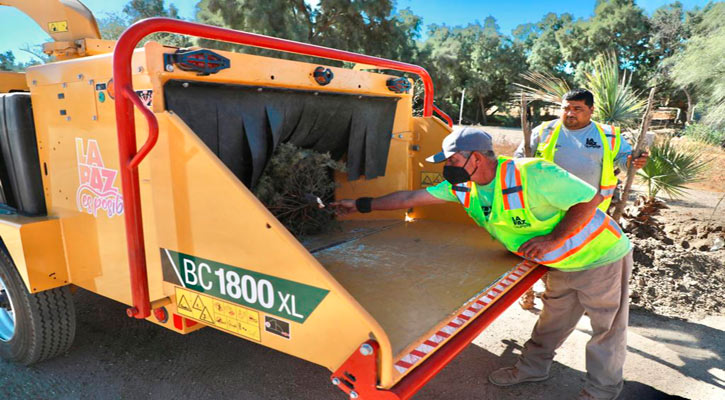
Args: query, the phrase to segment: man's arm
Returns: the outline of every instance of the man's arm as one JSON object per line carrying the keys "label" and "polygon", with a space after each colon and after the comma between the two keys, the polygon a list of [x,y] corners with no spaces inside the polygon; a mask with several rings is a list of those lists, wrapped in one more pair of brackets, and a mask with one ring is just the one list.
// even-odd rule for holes
{"label": "man's arm", "polygon": [[518,252],[522,253],[525,258],[532,259],[540,259],[546,254],[560,246],[563,241],[575,231],[589,220],[603,199],[602,194],[596,194],[590,201],[583,203],[576,204],[568,209],[563,218],[550,234],[545,235],[532,238],[518,248]]}
{"label": "man's arm", "polygon": [[[531,154],[532,158],[535,154],[536,150],[538,146],[539,138],[539,133],[542,125],[540,125],[534,129],[531,134],[530,144]],[[522,140],[519,146],[515,151],[513,155],[514,158],[525,158],[525,140]]]}
{"label": "man's arm", "polygon": [[[619,151],[614,160],[615,168],[620,168],[620,170],[625,171],[627,170],[632,157],[632,153],[633,149],[627,140],[624,136],[622,136]],[[636,170],[643,168],[646,164],[648,160],[649,154],[644,150],[634,161],[634,165]]]}
{"label": "man's arm", "polygon": [[[412,207],[446,203],[446,200],[440,199],[432,195],[425,189],[410,191],[401,191],[395,192],[379,197],[372,199],[371,206],[371,210],[388,210],[407,209]],[[338,213],[342,215],[358,211],[354,200],[350,199],[343,199],[336,202],[331,203]]]}

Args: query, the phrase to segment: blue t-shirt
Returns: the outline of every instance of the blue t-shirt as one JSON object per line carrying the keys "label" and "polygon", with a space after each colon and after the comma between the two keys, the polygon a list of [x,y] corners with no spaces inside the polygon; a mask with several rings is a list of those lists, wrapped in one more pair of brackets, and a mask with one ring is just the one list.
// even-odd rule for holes
{"label": "blue t-shirt", "polygon": [[[562,124],[556,145],[556,151],[554,157],[554,163],[598,189],[601,182],[602,163],[604,151],[600,133],[593,122],[586,127],[578,130],[569,130]],[[614,166],[626,171],[627,157],[632,153],[631,145],[622,137],[620,148],[615,158]],[[533,130],[531,140],[531,154],[534,154],[540,142],[541,129],[548,128],[550,122],[546,122]],[[525,157],[523,140],[514,154],[515,158]],[[611,125],[600,125],[606,133],[611,133]],[[552,124],[552,131],[556,124]]]}

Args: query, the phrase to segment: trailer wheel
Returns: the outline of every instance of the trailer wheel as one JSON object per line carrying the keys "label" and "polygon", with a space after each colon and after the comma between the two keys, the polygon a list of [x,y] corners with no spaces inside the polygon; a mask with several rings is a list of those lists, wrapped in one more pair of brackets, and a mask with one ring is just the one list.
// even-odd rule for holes
{"label": "trailer wheel", "polygon": [[0,249],[0,358],[21,364],[28,365],[54,357],[67,351],[74,339],[76,326],[76,317],[69,287],[56,288],[33,294],[28,292],[14,264],[4,249]]}

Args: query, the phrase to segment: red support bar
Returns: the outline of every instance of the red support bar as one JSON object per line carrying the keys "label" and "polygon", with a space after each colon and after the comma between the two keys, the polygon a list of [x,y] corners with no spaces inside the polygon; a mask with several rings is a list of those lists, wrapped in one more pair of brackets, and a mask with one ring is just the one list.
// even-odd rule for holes
{"label": "red support bar", "polygon": [[447,342],[439,349],[406,376],[391,389],[401,400],[405,400],[410,398],[438,373],[463,350],[489,325],[524,293],[530,287],[547,272],[548,268],[540,265],[535,267],[519,282],[494,303],[478,317]]}
{"label": "red support bar", "polygon": [[451,117],[449,116],[439,108],[437,106],[433,105],[433,111],[439,115],[447,122],[449,127],[453,128],[453,121]]}
{"label": "red support bar", "polygon": [[[150,315],[150,308],[145,257],[145,253],[137,167],[153,147],[158,136],[158,126],[155,116],[138,102],[132,87],[131,59],[134,50],[139,41],[150,34],[158,32],[167,32],[194,36],[275,50],[374,66],[416,74],[423,80],[425,93],[423,117],[432,117],[434,89],[431,77],[425,69],[416,65],[298,42],[207,25],[166,18],[150,18],[136,23],[124,31],[116,45],[113,56],[113,79],[120,93],[115,102],[120,168],[124,201],[124,212],[133,301],[133,307],[127,310],[128,315],[142,320]],[[149,137],[141,149],[137,152],[133,105],[138,106],[149,124]]]}

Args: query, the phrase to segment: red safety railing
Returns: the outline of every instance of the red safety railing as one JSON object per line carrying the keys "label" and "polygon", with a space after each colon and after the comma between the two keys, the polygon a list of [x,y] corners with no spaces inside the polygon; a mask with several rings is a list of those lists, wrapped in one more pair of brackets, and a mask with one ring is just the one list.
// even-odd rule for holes
{"label": "red safety railing", "polygon": [[453,126],[453,121],[451,117],[449,116],[439,108],[437,106],[433,105],[433,111],[439,115],[447,122],[448,126],[452,128]]}
{"label": "red safety railing", "polygon": [[[416,65],[298,42],[207,25],[166,18],[150,18],[136,23],[124,31],[116,45],[113,56],[113,79],[118,95],[115,101],[117,131],[119,146],[119,155],[125,211],[126,232],[133,301],[133,307],[127,310],[129,316],[141,319],[150,316],[150,307],[145,257],[145,253],[137,167],[153,147],[158,137],[158,124],[154,115],[139,100],[132,87],[131,59],[134,49],[140,40],[152,33],[163,32],[182,34],[275,50],[349,62],[372,65],[377,67],[416,74],[423,80],[425,94],[423,116],[431,118],[434,108],[452,127],[452,119],[433,105],[434,88],[431,78],[425,69]],[[136,136],[133,106],[137,107],[144,115],[149,125],[149,137],[138,152],[136,148]]]}
{"label": "red safety railing", "polygon": [[464,328],[427,359],[407,375],[390,390],[397,395],[399,399],[405,400],[410,398],[435,376],[462,351],[488,326],[502,313],[542,277],[550,268],[538,265],[514,286],[473,321]]}

